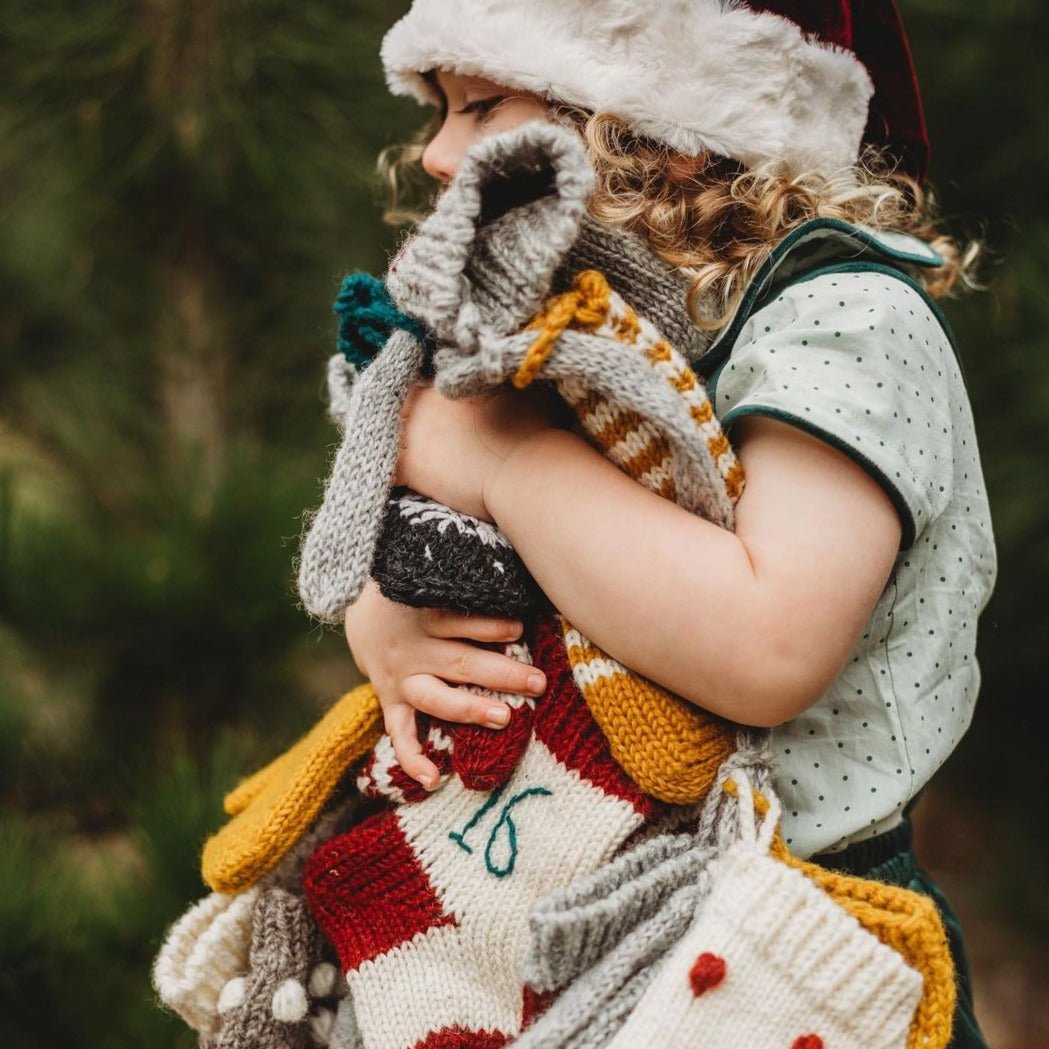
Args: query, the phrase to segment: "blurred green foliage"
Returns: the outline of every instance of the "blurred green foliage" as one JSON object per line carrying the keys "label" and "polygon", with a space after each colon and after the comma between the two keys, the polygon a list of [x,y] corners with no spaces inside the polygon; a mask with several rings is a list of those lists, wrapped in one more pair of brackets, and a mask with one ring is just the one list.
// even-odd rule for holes
{"label": "blurred green foliage", "polygon": [[[0,1043],[8,1047],[190,1046],[189,1032],[153,1004],[147,970],[164,928],[201,890],[196,869],[198,846],[220,819],[220,794],[243,772],[278,750],[355,676],[339,636],[318,634],[295,607],[290,570],[303,508],[314,504],[334,436],[320,410],[323,367],[335,331],[329,308],[343,272],[381,268],[396,235],[381,226],[372,172],[377,151],[415,129],[420,113],[385,94],[377,54],[379,38],[408,2],[109,0],[5,0],[0,27],[0,604]],[[1046,836],[1028,833],[1029,799],[1041,789],[1039,715],[1049,574],[1049,396],[1049,212],[1041,188],[1049,171],[1049,66],[1028,58],[1049,27],[1046,9],[1034,0],[911,0],[903,3],[927,99],[940,201],[954,228],[987,240],[989,291],[951,305],[980,425],[1002,556],[1001,581],[983,628],[984,695],[975,727],[944,773],[973,804],[1002,814],[995,887],[1034,936],[1049,932],[1049,906],[1031,869],[1046,869]]]}

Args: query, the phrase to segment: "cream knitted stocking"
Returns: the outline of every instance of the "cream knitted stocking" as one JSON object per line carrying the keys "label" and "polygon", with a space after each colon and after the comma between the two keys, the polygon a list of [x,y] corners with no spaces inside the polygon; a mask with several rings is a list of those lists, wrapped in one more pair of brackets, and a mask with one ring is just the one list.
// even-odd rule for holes
{"label": "cream knitted stocking", "polygon": [[899,953],[879,941],[799,870],[772,858],[769,849],[778,814],[776,802],[755,834],[752,791],[743,773],[735,777],[744,814],[739,824],[749,831],[712,870],[713,888],[688,932],[672,952],[608,1049],[635,1049],[642,1044],[681,1049],[697,1044],[792,1049],[904,1049],[922,993],[922,975],[907,965]]}
{"label": "cream knitted stocking", "polygon": [[[521,1030],[539,1004],[524,986],[523,967],[529,944],[527,915],[536,901],[601,866],[635,830],[662,808],[623,775],[575,685],[558,623],[544,620],[535,630],[533,660],[546,671],[550,687],[531,715],[526,703],[519,706],[521,722],[532,721],[521,759],[507,765],[507,777],[481,789],[470,765],[460,769],[455,757],[466,739],[449,726],[431,734],[449,753],[447,778],[437,790],[420,798],[415,794],[318,849],[307,867],[304,889],[318,923],[340,954],[365,1049],[476,1049],[502,1046]],[[378,774],[373,767],[366,775],[374,788],[382,780],[396,789],[396,769]],[[474,729],[474,735],[500,736]]]}

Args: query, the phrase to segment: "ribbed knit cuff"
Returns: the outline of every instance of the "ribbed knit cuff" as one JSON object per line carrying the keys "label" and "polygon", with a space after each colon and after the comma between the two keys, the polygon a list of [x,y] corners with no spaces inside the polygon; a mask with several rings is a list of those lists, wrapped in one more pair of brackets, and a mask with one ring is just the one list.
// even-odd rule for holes
{"label": "ribbed knit cuff", "polygon": [[800,872],[771,858],[760,846],[743,842],[733,847],[713,873],[716,884],[691,927],[608,1049],[630,1049],[644,1043],[671,1049],[694,1045],[695,1032],[702,1030],[705,1044],[751,1046],[825,1046],[837,1049],[904,1049],[922,990],[922,977]]}
{"label": "ribbed knit cuff", "polygon": [[[753,956],[754,964],[766,964],[792,999],[808,1001],[814,1016],[826,1017],[834,1026],[854,1036],[860,1044],[869,1044],[872,1031],[894,1028],[898,1044],[888,1037],[884,1043],[903,1045],[922,991],[922,976],[905,964],[899,954],[879,941],[825,893],[813,885],[802,872],[767,858],[757,859],[746,846],[739,846],[727,857],[708,907],[707,925],[732,936],[745,954]],[[828,1045],[837,1044],[826,1035],[822,1036]]]}

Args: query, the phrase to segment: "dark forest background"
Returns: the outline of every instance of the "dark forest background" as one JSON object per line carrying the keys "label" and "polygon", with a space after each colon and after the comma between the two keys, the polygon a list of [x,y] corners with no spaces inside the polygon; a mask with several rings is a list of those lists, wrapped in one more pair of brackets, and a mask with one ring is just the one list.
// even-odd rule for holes
{"label": "dark forest background", "polygon": [[[359,267],[380,272],[397,233],[381,224],[374,156],[416,128],[421,112],[386,95],[376,52],[382,33],[408,3],[245,0],[1,0],[0,26],[0,1043],[8,1049],[191,1046],[188,1030],[154,1006],[147,971],[164,929],[202,890],[196,866],[201,841],[219,823],[222,791],[301,732],[356,676],[339,633],[320,633],[296,607],[290,570],[304,507],[314,505],[334,436],[321,407],[324,364],[334,342],[332,302],[342,275]],[[981,656],[986,680],[975,724],[922,808],[919,843],[968,919],[984,1019],[1000,1049],[1046,1049],[1049,1013],[1040,984],[1049,932],[1049,838],[1042,830],[1049,618],[1049,234],[1049,64],[1036,52],[1049,37],[1049,9],[1039,0],[904,0],[935,145],[933,178],[952,228],[987,241],[986,290],[950,304],[978,420],[1001,553],[1000,585],[983,621]]]}

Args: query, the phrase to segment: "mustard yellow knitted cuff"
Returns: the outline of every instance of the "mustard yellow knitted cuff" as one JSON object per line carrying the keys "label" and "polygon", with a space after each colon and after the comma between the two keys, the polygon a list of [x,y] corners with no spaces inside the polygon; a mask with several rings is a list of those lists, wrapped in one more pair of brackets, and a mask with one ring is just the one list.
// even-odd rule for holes
{"label": "mustard yellow knitted cuff", "polygon": [[383,731],[379,701],[370,684],[364,684],[341,698],[311,730],[291,748],[236,787],[225,799],[225,810],[234,817],[203,846],[202,873],[205,882],[215,892],[232,894],[244,891],[277,866],[315,820],[349,767],[375,745]]}

